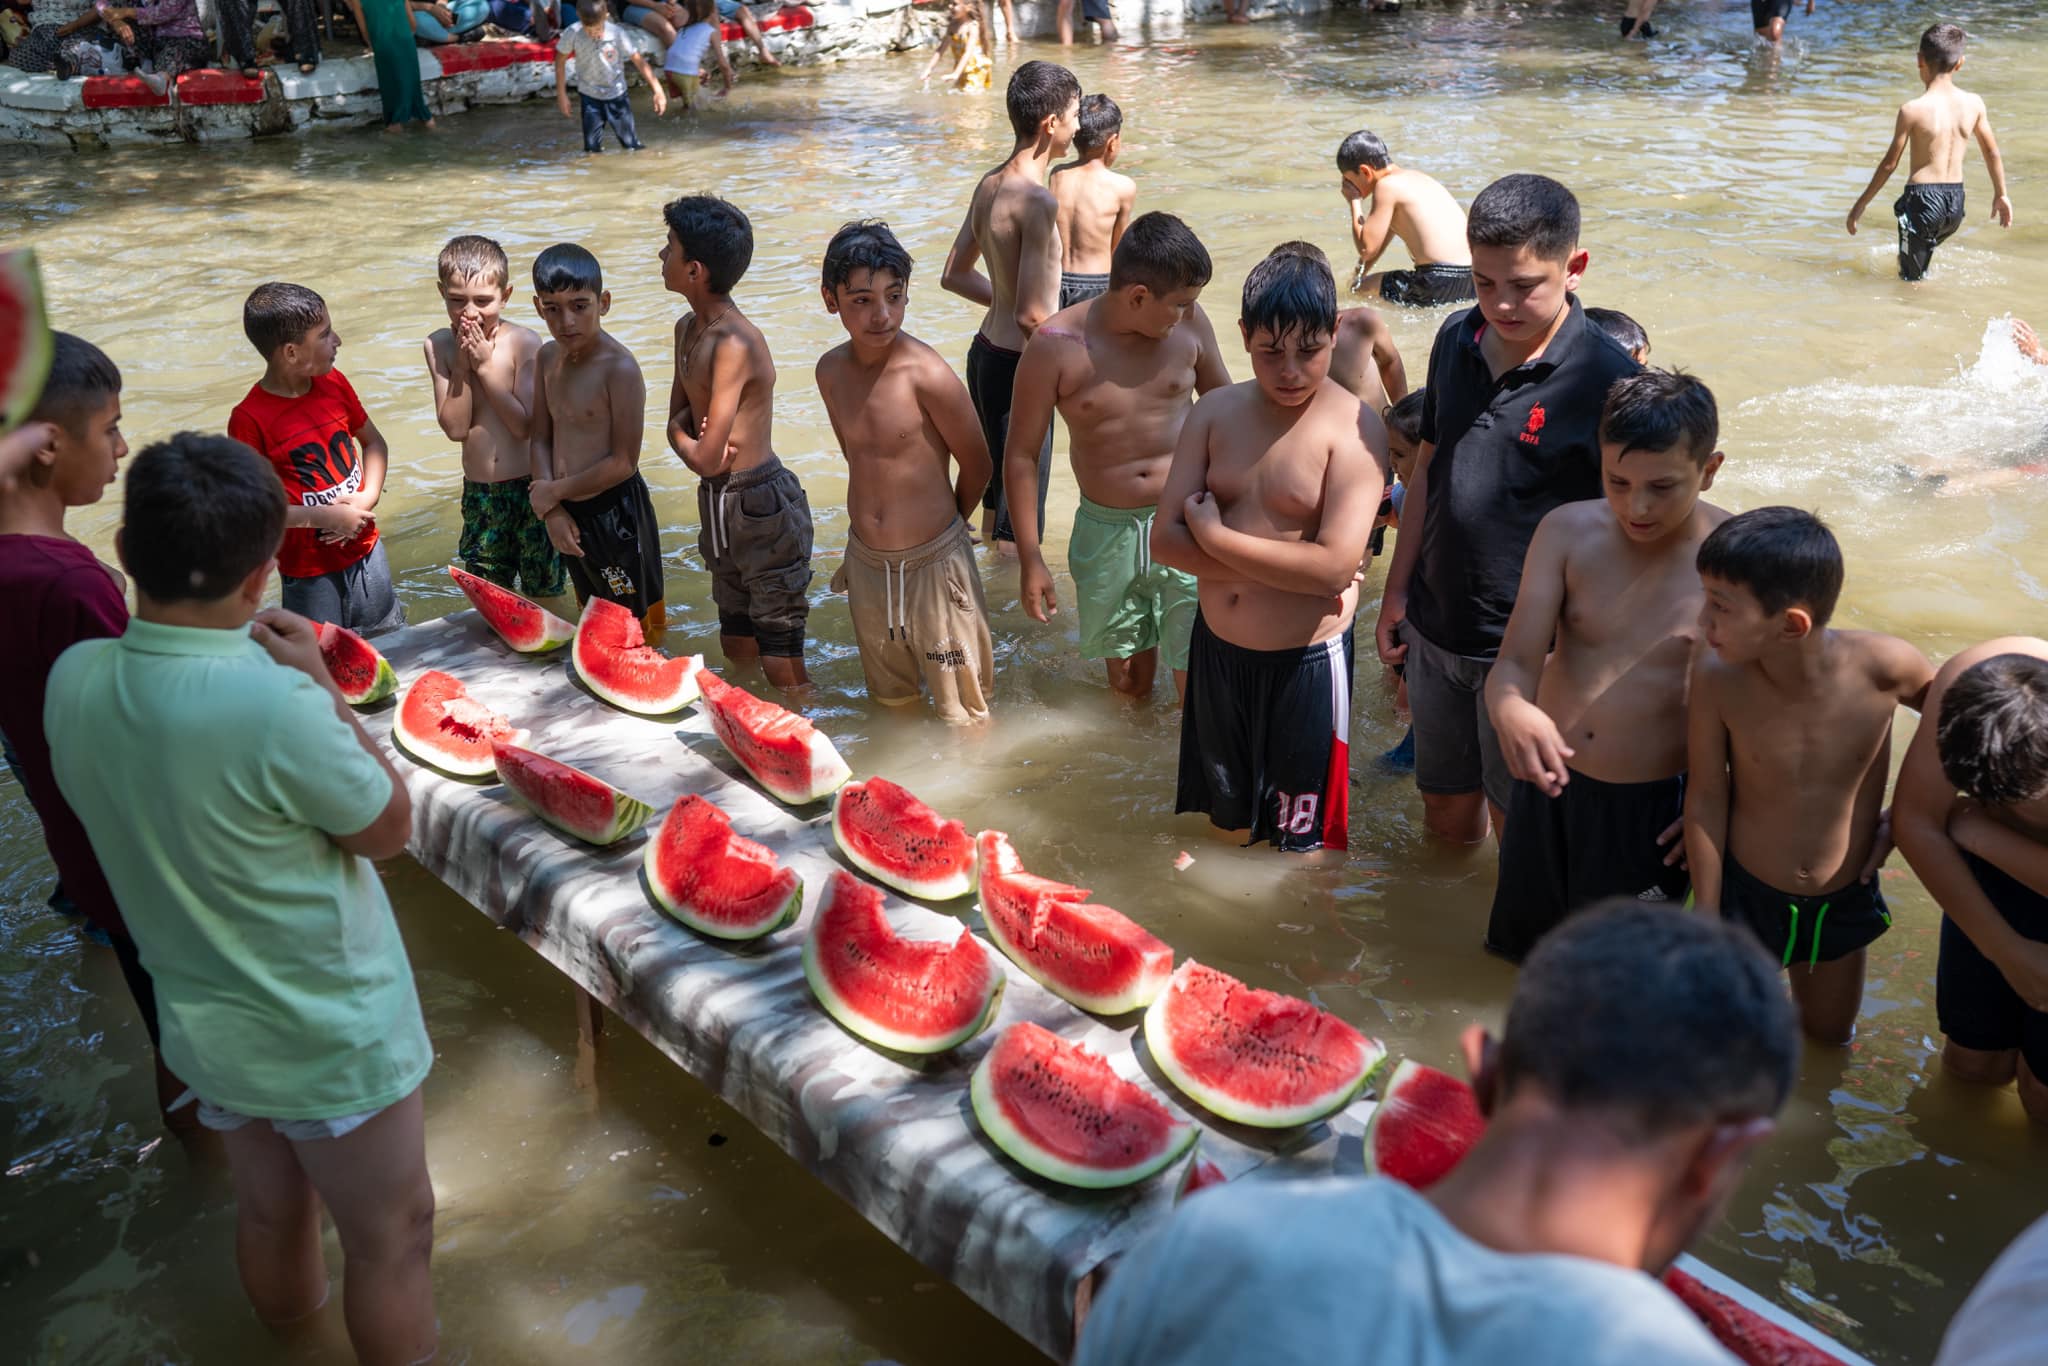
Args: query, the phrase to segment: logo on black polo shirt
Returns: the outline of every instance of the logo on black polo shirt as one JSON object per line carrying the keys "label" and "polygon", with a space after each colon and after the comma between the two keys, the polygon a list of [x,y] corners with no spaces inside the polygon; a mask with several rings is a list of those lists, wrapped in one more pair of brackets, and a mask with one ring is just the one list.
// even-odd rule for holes
{"label": "logo on black polo shirt", "polygon": [[1517,436],[1520,442],[1534,446],[1539,444],[1539,434],[1546,422],[1546,416],[1542,403],[1532,405],[1524,430]]}

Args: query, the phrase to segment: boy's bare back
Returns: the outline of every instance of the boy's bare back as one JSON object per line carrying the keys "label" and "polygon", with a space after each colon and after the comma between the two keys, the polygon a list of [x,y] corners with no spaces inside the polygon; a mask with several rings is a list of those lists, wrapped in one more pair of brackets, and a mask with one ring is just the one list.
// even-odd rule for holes
{"label": "boy's bare back", "polygon": [[454,329],[440,328],[426,339],[425,350],[438,414],[446,410],[452,392],[459,403],[466,395],[468,428],[461,436],[464,478],[475,482],[494,483],[525,477],[531,473],[529,431],[524,427],[515,429],[488,395],[466,377],[457,390],[455,379],[458,369],[477,374],[501,394],[515,395],[516,406],[527,411],[530,422],[534,369],[543,343],[537,332],[503,318],[488,341],[491,350],[479,368],[469,369],[458,355]]}
{"label": "boy's bare back", "polygon": [[[1329,377],[1355,395],[1363,406],[1376,415],[1405,394],[1405,372],[1389,326],[1376,310],[1363,305],[1340,311]],[[1385,378],[1389,374],[1399,377],[1402,394],[1390,393]]]}
{"label": "boy's bare back", "polygon": [[1056,226],[1062,249],[1061,270],[1076,274],[1108,274],[1114,249],[1133,216],[1136,190],[1134,180],[1105,166],[1099,159],[1089,159],[1054,169],[1049,184],[1056,203]]}
{"label": "boy's bare back", "polygon": [[1384,211],[1391,205],[1391,232],[1403,243],[1415,265],[1439,264],[1466,265],[1470,263],[1465,214],[1449,191],[1429,175],[1402,166],[1379,180],[1374,187],[1375,210]]}
{"label": "boy's bare back", "polygon": [[1953,184],[1962,181],[1964,162],[1969,142],[1980,136],[1980,128],[1988,122],[1988,111],[1982,97],[1942,81],[1900,107],[1899,122],[1909,144],[1909,183]]}
{"label": "boy's bare back", "polygon": [[1038,303],[1038,316],[1049,316],[1056,310],[1063,250],[1057,224],[1058,202],[1046,186],[1008,161],[988,172],[976,186],[965,226],[986,269],[992,297],[980,327],[981,335],[996,346],[1020,352],[1028,338],[1017,317],[1021,301]]}
{"label": "boy's bare back", "polygon": [[600,336],[588,360],[571,364],[562,345],[551,340],[541,347],[536,365],[536,398],[545,404],[553,473],[556,480],[572,478],[610,457],[623,457],[629,462],[617,483],[625,480],[637,464],[642,438],[646,391],[642,370],[628,349],[608,332]]}
{"label": "boy's bare back", "polygon": [[878,372],[859,365],[851,343],[843,343],[819,358],[815,380],[848,465],[847,506],[854,536],[874,551],[913,549],[939,536],[961,515],[952,470],[954,451],[978,450],[985,470],[986,445],[966,391],[943,358],[929,346],[906,333],[899,333]]}
{"label": "boy's bare back", "polygon": [[675,326],[675,372],[671,396],[671,412],[688,409],[687,429],[697,439],[722,418],[728,432],[725,457],[717,460],[702,452],[695,467],[701,475],[715,475],[760,466],[774,457],[772,442],[773,394],[777,373],[765,336],[730,302],[701,323],[695,313],[686,314]]}

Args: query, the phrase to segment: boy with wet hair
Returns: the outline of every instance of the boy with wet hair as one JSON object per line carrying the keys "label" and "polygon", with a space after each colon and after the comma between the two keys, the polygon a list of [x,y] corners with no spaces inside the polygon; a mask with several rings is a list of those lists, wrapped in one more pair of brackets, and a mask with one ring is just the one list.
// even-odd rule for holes
{"label": "boy with wet hair", "polygon": [[626,83],[625,69],[629,61],[649,88],[657,118],[665,112],[667,101],[665,84],[656,78],[644,56],[634,47],[624,28],[608,21],[606,0],[577,0],[578,23],[569,25],[560,35],[555,56],[556,102],[563,118],[577,118],[568,100],[567,67],[574,60],[584,145],[588,154],[602,154],[604,129],[610,128],[622,147],[629,151],[642,151]]}
{"label": "boy with wet hair", "polygon": [[1105,660],[1111,690],[1136,699],[1150,696],[1162,655],[1183,694],[1198,591],[1193,576],[1153,558],[1151,540],[1159,500],[1183,425],[1197,396],[1230,383],[1212,327],[1196,301],[1213,272],[1209,254],[1194,233],[1175,216],[1153,211],[1134,220],[1115,249],[1107,292],[1062,310],[1035,332],[1018,369],[1012,423],[1017,453],[1007,469],[1020,563],[1020,597],[1027,616],[1045,623],[1059,610],[1051,573],[1042,555],[1042,526],[1026,495],[1040,484],[1037,450],[1056,408],[1070,429],[1070,458],[1080,494],[1068,555],[1078,600],[1080,649],[1084,658]]}
{"label": "boy with wet hair", "polygon": [[273,282],[257,286],[244,303],[244,334],[266,362],[266,371],[229,415],[227,433],[267,458],[279,475],[288,507],[278,562],[284,610],[370,636],[402,626],[406,617],[374,519],[388,470],[388,446],[335,361],[341,342],[322,297],[301,285]]}
{"label": "boy with wet hair", "polygon": [[[1337,152],[1341,191],[1347,204],[1358,259],[1352,290],[1402,305],[1425,307],[1470,300],[1474,297],[1464,213],[1447,190],[1430,175],[1394,164],[1384,140],[1368,129],[1346,136]],[[1413,264],[1409,269],[1367,274],[1396,237],[1406,246]]]}
{"label": "boy with wet hair", "polygon": [[1050,187],[1057,204],[1056,224],[1063,252],[1058,307],[1063,310],[1105,292],[1108,287],[1108,272],[1117,243],[1131,222],[1135,200],[1135,182],[1112,169],[1120,155],[1122,122],[1121,109],[1105,94],[1094,94],[1082,99],[1073,149],[1078,159],[1051,171]]}
{"label": "boy with wet hair", "polygon": [[1917,648],[1892,636],[1827,628],[1844,578],[1841,551],[1828,527],[1807,511],[1769,506],[1732,517],[1703,541],[1696,562],[1706,598],[1700,625],[1707,647],[1694,661],[1689,705],[1685,843],[1696,908],[1748,925],[1786,970],[1807,1036],[1836,1046],[1850,1041],[1862,996],[1867,946],[1891,926],[1876,872],[1891,848],[1883,809],[1894,717],[1899,706],[1921,707],[1934,671]]}
{"label": "boy with wet hair", "polygon": [[786,691],[808,684],[804,653],[814,525],[805,490],[772,449],[773,392],[777,373],[766,339],[729,296],[751,264],[754,242],[750,220],[739,208],[712,195],[679,197],[663,208],[668,238],[660,254],[665,287],[683,296],[692,310],[675,324],[675,365],[667,428],[670,446],[701,481],[698,494],[700,550],[711,574],[722,652],[731,662],[759,658],[768,681]]}
{"label": "boy with wet hair", "polygon": [[[1006,105],[1016,142],[1008,159],[982,176],[946,260],[940,287],[985,308],[966,362],[966,380],[997,472],[984,495],[983,535],[1014,551],[1015,535],[1005,497],[1005,461],[1015,378],[1025,344],[1037,327],[1058,310],[1062,252],[1058,221],[1058,202],[1045,183],[1052,162],[1067,152],[1077,133],[1082,90],[1071,70],[1034,59],[1017,66],[1007,86]],[[1050,429],[1040,452],[1036,510],[1041,526],[1050,474]],[[986,276],[975,266],[986,260]]]}
{"label": "boy with wet hair", "polygon": [[1926,707],[1901,769],[1891,815],[1898,846],[1943,912],[1936,989],[1944,1071],[1967,1080],[2000,1086],[2017,1078],[2019,1098],[2033,1123],[2048,1126],[2048,640],[2007,636],[1969,648],[1941,667],[1928,691]]}
{"label": "boy with wet hair", "polygon": [[665,630],[665,588],[657,518],[639,465],[647,390],[640,366],[627,348],[602,327],[611,302],[597,258],[578,244],[558,243],[541,252],[531,270],[536,308],[552,336],[536,356],[530,424],[530,505],[564,562],[580,604],[595,596],[623,605],[639,619],[649,643],[659,642]]}
{"label": "boy with wet hair", "polygon": [[437,260],[438,287],[450,325],[431,333],[423,345],[438,422],[445,435],[463,446],[462,524],[457,553],[464,570],[536,598],[556,597],[567,591],[566,571],[531,503],[530,425],[534,366],[542,344],[536,333],[503,317],[512,294],[507,257],[496,241],[479,235],[452,237]]}
{"label": "boy with wet hair", "polygon": [[1183,425],[1161,495],[1152,537],[1153,559],[1195,576],[1199,601],[1188,661],[1176,810],[1204,812],[1217,830],[1288,851],[1344,850],[1348,840],[1348,739],[1356,581],[1382,491],[1384,451],[1368,445],[1357,398],[1327,376],[1337,312],[1335,282],[1327,265],[1298,252],[1276,251],[1249,273],[1242,294],[1240,335],[1251,356],[1254,380],[1215,389],[1203,397]]}
{"label": "boy with wet hair", "polygon": [[928,687],[941,719],[957,723],[987,720],[993,681],[992,640],[968,527],[993,466],[964,384],[934,349],[902,330],[913,262],[885,222],[857,220],[836,232],[824,255],[821,288],[825,308],[845,326],[849,340],[820,357],[814,377],[848,466],[848,547],[832,588],[846,592],[869,695],[889,706],[911,704]]}
{"label": "boy with wet hair", "polygon": [[2002,228],[2010,228],[2013,216],[2001,156],[1982,97],[1956,87],[1953,74],[1963,65],[1966,33],[1953,23],[1936,23],[1923,32],[1915,61],[1926,92],[1899,107],[1893,137],[1866,188],[1847,215],[1847,231],[1855,235],[1863,212],[1883,188],[1910,147],[1909,181],[1892,208],[1898,224],[1898,259],[1900,279],[1917,282],[1925,277],[1934,249],[1961,227],[1965,217],[1965,189],[1961,174],[1969,140],[1977,140],[1994,193],[1993,216]]}
{"label": "boy with wet hair", "polygon": [[1651,350],[1650,342],[1646,332],[1632,317],[1616,309],[1590,306],[1585,309],[1586,319],[1598,327],[1626,351],[1638,365],[1646,364]]}

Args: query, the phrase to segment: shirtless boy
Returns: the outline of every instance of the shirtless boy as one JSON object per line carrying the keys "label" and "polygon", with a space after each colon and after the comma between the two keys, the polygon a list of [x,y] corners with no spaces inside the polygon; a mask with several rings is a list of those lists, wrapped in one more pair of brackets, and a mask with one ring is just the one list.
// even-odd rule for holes
{"label": "shirtless boy", "polygon": [[903,330],[912,260],[884,222],[849,222],[834,235],[823,259],[822,292],[825,308],[845,325],[849,340],[819,358],[815,380],[848,466],[848,548],[833,588],[846,591],[869,696],[888,705],[913,704],[926,686],[942,719],[955,723],[987,720],[993,679],[992,641],[968,526],[993,468],[976,415],[963,384],[936,351]]}
{"label": "shirtless boy", "polygon": [[650,644],[659,641],[665,629],[665,597],[658,522],[639,466],[647,389],[639,365],[625,346],[602,329],[610,302],[597,258],[580,246],[561,242],[541,252],[533,267],[534,302],[552,337],[537,354],[530,420],[531,504],[565,563],[580,603],[595,595],[622,605],[639,617]]}
{"label": "shirtless boy", "polygon": [[1485,689],[1490,718],[1512,778],[1486,948],[1516,962],[1571,913],[1612,895],[1678,903],[1687,887],[1676,849],[1663,847],[1680,833],[1687,750],[1687,685],[1704,598],[1695,562],[1701,543],[1729,514],[1700,500],[1722,463],[1715,398],[1700,380],[1674,371],[1647,371],[1619,379],[1611,389],[1599,423],[1604,499],[1567,503],[1543,517],[1529,546],[1514,607]]}
{"label": "shirtless boy", "polygon": [[679,197],[664,208],[668,239],[660,254],[665,287],[683,296],[692,309],[675,326],[676,365],[669,406],[668,441],[685,465],[701,477],[698,498],[701,553],[710,572],[723,654],[731,662],[759,658],[768,681],[786,691],[809,683],[803,656],[813,542],[812,514],[798,476],[779,461],[771,442],[775,365],[764,337],[729,296],[751,263],[754,242],[750,221],[740,209],[711,195]]}
{"label": "shirtless boy", "polygon": [[1925,277],[1934,249],[1961,227],[1965,216],[1965,190],[1961,174],[1969,140],[1977,140],[1994,193],[1993,216],[2001,227],[2010,228],[2013,216],[2002,161],[1983,99],[1954,85],[1954,73],[1963,65],[1966,34],[1957,24],[1937,23],[1923,32],[1916,60],[1925,93],[1899,107],[1892,140],[1880,160],[1871,181],[1847,215],[1848,233],[1856,234],[1861,216],[1894,172],[1910,146],[1909,182],[1892,207],[1898,224],[1898,261],[1901,280],[1918,281]]}
{"label": "shirtless boy", "polygon": [[[966,381],[997,471],[984,495],[983,536],[1014,546],[1014,532],[1004,498],[1004,460],[1015,376],[1025,343],[1038,326],[1058,310],[1062,252],[1057,224],[1058,204],[1045,182],[1051,163],[1071,147],[1078,127],[1081,92],[1078,80],[1064,67],[1035,59],[1017,66],[1007,86],[1006,105],[1016,140],[1010,158],[982,176],[944,266],[941,287],[986,308],[967,358]],[[1050,430],[1040,451],[1040,478],[1036,506],[1041,525],[1050,472]],[[986,260],[986,276],[975,264]]]}
{"label": "shirtless boy", "polygon": [[1051,171],[1050,186],[1056,202],[1056,224],[1063,253],[1058,306],[1063,310],[1107,290],[1112,254],[1133,216],[1136,188],[1131,178],[1112,170],[1121,152],[1121,109],[1105,94],[1083,98],[1073,147],[1078,159]]}
{"label": "shirtless boy", "polygon": [[1867,946],[1891,926],[1876,872],[1891,847],[1883,811],[1894,717],[1899,706],[1921,707],[1934,670],[1916,647],[1885,634],[1827,629],[1844,578],[1841,551],[1830,530],[1809,512],[1770,506],[1730,518],[1703,542],[1696,560],[1706,599],[1700,627],[1708,648],[1695,658],[1690,696],[1685,842],[1696,908],[1747,924],[1786,969],[1807,1035],[1836,1046],[1850,1041],[1862,997]]}
{"label": "shirtless boy", "polygon": [[[1402,305],[1428,306],[1473,300],[1466,216],[1450,193],[1432,177],[1392,162],[1384,140],[1367,129],[1345,137],[1337,152],[1341,189],[1350,213],[1352,234],[1359,261],[1352,284],[1354,291]],[[1413,264],[1410,269],[1367,274],[1396,237],[1405,245]]]}
{"label": "shirtless boy", "polygon": [[1381,494],[1384,451],[1370,448],[1361,433],[1358,400],[1327,376],[1337,312],[1335,282],[1328,267],[1298,253],[1274,253],[1252,270],[1244,285],[1240,323],[1255,379],[1214,390],[1199,401],[1183,427],[1159,502],[1151,546],[1155,559],[1196,576],[1200,598],[1188,663],[1176,810],[1206,812],[1215,828],[1289,851],[1344,850],[1348,839],[1348,722],[1356,580]]}
{"label": "shirtless boy", "polygon": [[1071,460],[1081,497],[1068,550],[1078,601],[1082,657],[1106,660],[1110,688],[1128,697],[1149,697],[1162,652],[1182,695],[1198,589],[1191,575],[1152,558],[1151,537],[1160,497],[1182,428],[1196,396],[1230,383],[1213,330],[1195,300],[1212,275],[1207,250],[1179,218],[1154,211],[1135,219],[1115,250],[1106,294],[1060,311],[1028,343],[1017,374],[1013,429],[1018,437],[1017,455],[1007,470],[1021,570],[1021,601],[1028,617],[1046,623],[1058,608],[1052,577],[1041,552],[1041,526],[1025,496],[1038,484],[1036,447],[1056,408],[1069,427]]}
{"label": "shirtless boy", "polygon": [[531,503],[530,424],[534,365],[542,344],[536,333],[503,317],[510,299],[509,262],[497,241],[466,234],[449,240],[438,259],[438,283],[451,326],[434,331],[423,345],[439,424],[449,439],[461,443],[463,452],[462,525],[457,554],[465,570],[538,599],[562,595],[568,585],[563,565]]}
{"label": "shirtless boy", "polygon": [[[1750,0],[1753,29],[1757,36],[1773,44],[1781,43],[1787,20],[1797,0]],[[1814,11],[1815,0],[1804,0],[1804,12],[1810,16]]]}

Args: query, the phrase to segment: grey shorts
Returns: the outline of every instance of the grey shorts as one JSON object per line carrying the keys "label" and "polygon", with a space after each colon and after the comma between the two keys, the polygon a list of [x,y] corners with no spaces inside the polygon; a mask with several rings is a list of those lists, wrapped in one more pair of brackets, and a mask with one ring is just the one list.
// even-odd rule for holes
{"label": "grey shorts", "polygon": [[404,626],[406,610],[397,598],[385,548],[381,538],[368,555],[343,569],[308,578],[281,577],[282,607],[318,623],[333,623],[368,637]]}
{"label": "grey shorts", "polygon": [[1514,786],[1485,705],[1484,688],[1493,661],[1451,653],[1429,641],[1405,620],[1399,628],[1400,639],[1408,646],[1404,672],[1413,719],[1416,786],[1422,794],[1457,795],[1483,790],[1487,799],[1505,810]]}
{"label": "grey shorts", "polygon": [[[341,1116],[318,1119],[264,1119],[220,1108],[187,1092],[187,1097],[197,1099],[197,1115],[202,1126],[217,1132],[233,1132],[253,1123],[267,1123],[283,1138],[292,1143],[341,1138],[358,1129],[384,1112],[387,1107]],[[182,1097],[173,1108],[186,1102]]]}

